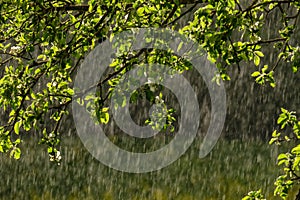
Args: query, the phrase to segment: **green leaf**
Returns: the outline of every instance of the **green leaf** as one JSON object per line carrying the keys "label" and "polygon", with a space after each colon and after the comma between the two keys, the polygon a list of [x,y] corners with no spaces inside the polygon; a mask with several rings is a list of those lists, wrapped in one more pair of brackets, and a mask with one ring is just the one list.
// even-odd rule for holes
{"label": "green leaf", "polygon": [[14,141],[15,146],[16,145],[21,143],[21,139],[19,137],[18,139]]}
{"label": "green leaf", "polygon": [[280,135],[280,133],[277,133],[277,130],[274,130],[272,134],[272,137],[279,137]]}
{"label": "green leaf", "polygon": [[101,113],[100,122],[106,124],[109,122],[109,115],[106,111],[105,113]]}
{"label": "green leaf", "polygon": [[16,147],[10,152],[10,156],[12,157],[13,155],[14,159],[19,159],[21,154],[21,152],[20,148]]}
{"label": "green leaf", "polygon": [[260,63],[260,57],[256,55],[254,55],[254,62],[255,66],[258,66]]}
{"label": "green leaf", "polygon": [[281,112],[284,113],[288,113],[288,110],[287,110],[283,108],[281,108]]}
{"label": "green leaf", "polygon": [[109,65],[111,67],[115,67],[119,65],[120,63],[120,61],[116,59],[116,60]]}
{"label": "green leaf", "polygon": [[34,75],[36,75],[40,73],[41,71],[41,69],[39,68],[37,68],[34,73]]}
{"label": "green leaf", "polygon": [[139,7],[137,10],[137,14],[138,16],[142,16],[145,9],[143,8],[145,7]]}
{"label": "green leaf", "polygon": [[300,154],[300,144],[298,145],[297,146],[293,148],[291,152],[294,154],[298,154],[296,155]]}
{"label": "green leaf", "polygon": [[261,73],[258,71],[256,71],[251,74],[252,77],[256,77],[260,75]]}
{"label": "green leaf", "polygon": [[76,21],[76,17],[74,16],[75,15],[69,14],[69,16],[71,20],[72,23],[75,23]]}
{"label": "green leaf", "polygon": [[[265,73],[268,68],[268,65],[264,65],[264,67],[262,69],[262,73]],[[270,74],[272,77],[273,72],[271,70]]]}
{"label": "green leaf", "polygon": [[[89,5],[88,12],[92,12],[93,8],[93,7],[92,3],[89,3]],[[91,2],[91,1],[90,0],[90,2]]]}
{"label": "green leaf", "polygon": [[36,99],[36,95],[35,94],[31,89],[30,94],[32,99]]}
{"label": "green leaf", "polygon": [[48,147],[48,153],[52,153],[53,152],[53,148],[52,147]]}
{"label": "green leaf", "polygon": [[283,114],[282,116],[281,114],[277,121],[277,124],[281,124],[279,125],[283,124],[284,124],[284,123],[287,119],[285,115]]}
{"label": "green leaf", "polygon": [[274,7],[275,6],[278,4],[272,3],[270,4],[269,5],[269,10],[272,10]]}
{"label": "green leaf", "polygon": [[233,0],[228,0],[228,3],[231,8],[235,8],[235,1]]}
{"label": "green leaf", "polygon": [[298,69],[298,67],[296,66],[292,66],[292,69],[293,73],[297,73]]}
{"label": "green leaf", "polygon": [[280,160],[287,160],[288,159],[286,154],[282,153],[278,155],[277,159]]}
{"label": "green leaf", "polygon": [[270,85],[270,86],[274,88],[275,86],[276,88],[276,83],[271,82]]}
{"label": "green leaf", "polygon": [[180,42],[177,48],[177,52],[179,52],[183,45],[183,42]]}
{"label": "green leaf", "polygon": [[65,90],[66,93],[72,96],[73,94],[74,96],[74,90],[71,88],[69,88]]}
{"label": "green leaf", "polygon": [[21,125],[21,121],[17,121],[14,126],[14,132],[17,134],[19,134],[19,129]]}
{"label": "green leaf", "polygon": [[257,56],[261,57],[264,57],[264,54],[260,51],[256,51],[254,52]]}
{"label": "green leaf", "polygon": [[38,61],[39,59],[44,60],[48,59],[47,58],[46,55],[42,54],[41,54],[37,57]]}
{"label": "green leaf", "polygon": [[294,160],[293,167],[294,170],[298,170],[299,168],[300,161],[300,157],[298,156],[296,156]]}
{"label": "green leaf", "polygon": [[102,112],[108,112],[109,108],[110,107],[103,107],[102,110]]}
{"label": "green leaf", "polygon": [[271,146],[274,142],[278,141],[278,138],[271,138],[271,141],[270,139],[269,143]]}

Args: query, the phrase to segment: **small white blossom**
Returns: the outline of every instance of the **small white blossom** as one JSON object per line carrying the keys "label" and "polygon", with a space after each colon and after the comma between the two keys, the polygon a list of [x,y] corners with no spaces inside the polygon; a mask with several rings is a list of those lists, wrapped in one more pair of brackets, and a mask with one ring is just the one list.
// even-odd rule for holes
{"label": "small white blossom", "polygon": [[21,48],[18,46],[14,46],[10,48],[12,49],[10,50],[17,50]]}
{"label": "small white blossom", "polygon": [[10,52],[10,53],[14,53],[20,49],[20,46],[12,46]]}

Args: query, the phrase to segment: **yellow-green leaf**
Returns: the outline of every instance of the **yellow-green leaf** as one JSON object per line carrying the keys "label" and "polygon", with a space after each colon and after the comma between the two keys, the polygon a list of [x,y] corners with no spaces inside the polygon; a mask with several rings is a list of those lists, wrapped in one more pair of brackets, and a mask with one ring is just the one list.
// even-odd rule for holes
{"label": "yellow-green leaf", "polygon": [[16,134],[19,134],[19,130],[21,123],[20,121],[17,121],[14,126],[14,130]]}
{"label": "yellow-green leaf", "polygon": [[251,74],[252,77],[256,77],[260,75],[260,72],[258,71],[256,71]]}
{"label": "yellow-green leaf", "polygon": [[256,55],[254,57],[254,63],[257,67],[260,63],[260,57]]}

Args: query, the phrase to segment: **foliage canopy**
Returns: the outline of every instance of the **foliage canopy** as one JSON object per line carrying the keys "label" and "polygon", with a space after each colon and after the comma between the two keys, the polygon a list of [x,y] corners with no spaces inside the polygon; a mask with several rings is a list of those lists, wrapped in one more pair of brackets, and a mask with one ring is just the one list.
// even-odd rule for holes
{"label": "foliage canopy", "polygon": [[[42,143],[48,144],[48,151],[51,160],[59,162],[61,158],[58,147],[60,135],[59,128],[64,116],[68,114],[68,107],[76,94],[72,86],[72,81],[77,69],[87,53],[91,51],[96,45],[106,39],[113,38],[115,34],[134,28],[146,28],[151,27],[172,29],[191,38],[196,41],[207,51],[209,59],[216,64],[219,73],[214,77],[217,84],[221,80],[231,80],[228,71],[231,67],[242,68],[242,64],[246,62],[251,63],[257,67],[251,75],[258,84],[276,87],[276,81],[274,77],[280,62],[286,62],[294,73],[298,71],[300,60],[300,49],[295,40],[299,18],[300,1],[294,0],[255,0],[251,2],[240,2],[236,0],[222,0],[218,1],[210,0],[196,1],[174,0],[170,1],[152,0],[98,0],[83,1],[79,0],[47,1],[16,0],[2,0],[0,7],[0,62],[1,68],[0,91],[0,107],[9,115],[7,120],[0,125],[0,151],[11,155],[16,159],[20,158],[21,151],[18,146],[21,141],[19,136],[20,132],[28,132],[34,129],[39,130],[43,134]],[[91,99],[96,102],[97,108],[91,108],[101,123],[105,123],[109,120],[108,109],[104,106],[120,77],[132,68],[134,64],[151,63],[169,64],[179,71],[188,70],[191,66],[181,58],[153,49],[144,49],[137,52],[131,52],[118,57],[110,64],[112,71],[97,84],[99,90],[106,89],[103,93]],[[277,187],[275,193],[285,198],[290,188],[298,179],[300,149],[297,145],[288,153],[278,155],[279,165],[285,165],[285,174],[279,177],[276,183]],[[299,123],[293,112],[282,109],[283,113],[277,122],[284,128],[288,125],[292,126],[295,140],[299,139]],[[276,27],[277,34],[270,36],[264,34],[265,28],[265,22],[273,13],[279,13],[280,25]],[[264,64],[260,61],[264,57],[263,46],[271,46],[277,51],[277,57],[272,63]],[[281,134],[274,132],[272,142],[278,143],[291,140],[290,136],[281,138]],[[55,123],[53,129],[39,129],[45,120]],[[252,192],[246,199],[262,199],[260,192]],[[187,15],[192,15],[192,19],[182,26],[177,23]],[[150,93],[147,97],[154,102],[154,94]],[[144,92],[148,94],[152,89],[146,86]],[[83,104],[87,106],[90,99],[83,99]],[[169,118],[172,122],[172,110],[169,110]]]}

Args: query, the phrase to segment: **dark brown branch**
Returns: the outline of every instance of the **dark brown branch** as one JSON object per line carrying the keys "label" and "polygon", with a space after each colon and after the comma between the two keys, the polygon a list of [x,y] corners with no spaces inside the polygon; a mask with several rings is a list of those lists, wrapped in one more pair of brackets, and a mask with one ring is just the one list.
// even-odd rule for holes
{"label": "dark brown branch", "polygon": [[298,193],[296,196],[296,199],[294,200],[300,200],[300,190],[299,188]]}
{"label": "dark brown branch", "polygon": [[[129,66],[125,65],[118,70],[110,74],[103,80],[96,85],[97,87],[101,85],[109,80],[113,77],[115,76],[128,67]],[[137,54],[126,59],[126,60],[130,60],[134,58],[138,58],[140,55],[146,51],[153,50],[149,48],[144,48],[140,50]]]}
{"label": "dark brown branch", "polygon": [[237,0],[234,0],[236,5],[237,5],[240,11],[242,11],[243,10],[241,6]]}
{"label": "dark brown branch", "polygon": [[242,13],[248,12],[251,11],[251,10],[261,6],[268,5],[274,3],[283,4],[295,2],[295,0],[285,0],[279,1],[273,0],[275,1],[269,1],[256,4],[257,2],[257,0],[255,0],[251,5],[241,12]]}
{"label": "dark brown branch", "polygon": [[185,5],[186,4],[190,4],[201,3],[204,1],[194,0],[180,0],[179,3]]}
{"label": "dark brown branch", "polygon": [[[238,58],[238,55],[237,57],[238,53],[235,47],[234,46],[232,41],[230,37],[228,37],[229,40],[232,47],[234,53],[234,57],[237,58]],[[239,63],[239,59],[236,63],[238,68],[239,73],[241,69]]]}
{"label": "dark brown branch", "polygon": [[166,19],[162,24],[162,26],[163,26],[167,25],[168,21],[173,17],[175,13],[178,8],[177,4],[176,6],[175,4],[172,10]]}
{"label": "dark brown branch", "polygon": [[71,100],[67,101],[65,103],[51,106],[49,106],[49,110],[57,109],[61,109],[62,107],[66,107],[73,101]]}
{"label": "dark brown branch", "polygon": [[196,1],[193,6],[192,6],[178,17],[171,22],[166,25],[172,25],[187,14],[191,12],[198,4],[202,3],[202,1]]}
{"label": "dark brown branch", "polygon": [[294,19],[298,17],[300,13],[300,11],[298,11],[297,14],[296,14],[292,16],[287,16],[286,19]]}
{"label": "dark brown branch", "polygon": [[57,11],[88,11],[89,7],[88,5],[67,5],[69,6],[54,7],[53,9]]}
{"label": "dark brown branch", "polygon": [[[75,95],[74,99],[79,98],[83,96],[87,93],[93,89],[97,87],[99,87],[106,82],[123,71],[125,69],[129,66],[125,64],[125,65],[118,70],[112,73],[108,74],[106,78],[105,78],[101,81],[100,81],[94,85],[91,86],[85,90],[80,93],[79,93],[76,95]],[[142,48],[138,53],[133,56],[131,56],[128,58],[126,58],[126,60],[130,60],[136,58],[137,58],[143,53],[146,51],[150,51],[154,49],[148,48]]]}
{"label": "dark brown branch", "polygon": [[30,92],[30,89],[34,87],[38,81],[42,76],[45,73],[43,73],[39,74],[35,79],[35,82],[32,83],[31,86],[28,87],[27,90],[24,90],[22,91],[23,95],[22,93],[22,98],[20,104],[20,105],[16,111],[15,113],[13,122],[11,124],[11,128],[9,132],[10,135],[14,129],[14,127],[17,121],[20,116],[20,113],[23,106],[25,102],[26,97],[27,97]]}
{"label": "dark brown branch", "polygon": [[286,38],[276,38],[272,39],[266,40],[261,40],[255,43],[251,43],[245,45],[247,46],[253,46],[261,44],[269,44],[277,42],[285,41],[288,39]]}
{"label": "dark brown branch", "polygon": [[20,52],[19,54],[15,54],[7,52],[2,52],[4,51],[0,52],[0,55],[8,55],[14,57],[21,58],[25,60],[30,60],[30,59],[25,57],[20,54],[25,51]]}

